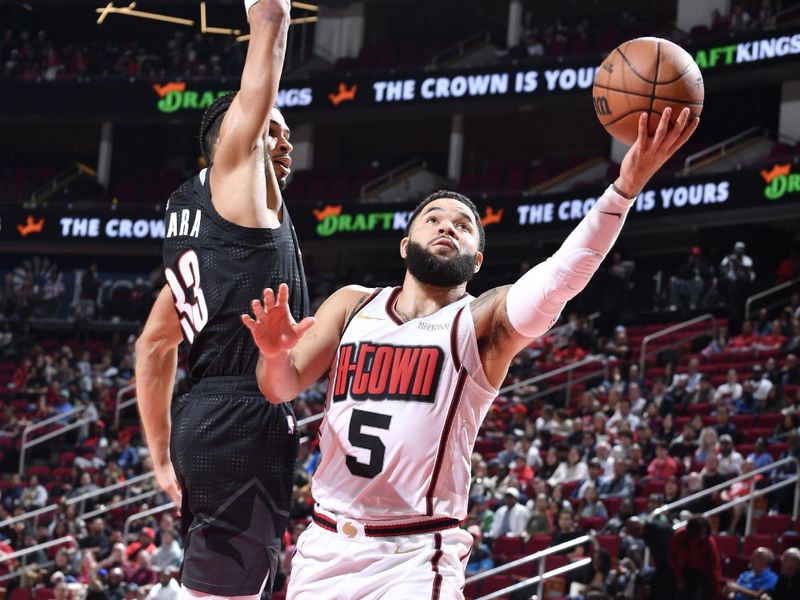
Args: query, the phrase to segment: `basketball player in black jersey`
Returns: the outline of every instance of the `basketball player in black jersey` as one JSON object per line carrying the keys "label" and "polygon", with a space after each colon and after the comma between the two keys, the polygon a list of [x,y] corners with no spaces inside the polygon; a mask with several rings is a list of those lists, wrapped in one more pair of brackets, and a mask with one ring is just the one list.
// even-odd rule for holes
{"label": "basketball player in black jersey", "polygon": [[[288,0],[246,0],[252,34],[238,94],[218,99],[205,115],[201,128],[201,146],[209,167],[179,187],[168,200],[163,258],[168,285],[160,293],[137,344],[136,381],[139,408],[159,485],[180,505],[185,552],[181,578],[183,598],[243,596],[255,599],[265,588],[270,591],[277,568],[280,540],[287,522],[298,441],[295,419],[290,405],[273,406],[263,400],[254,374],[259,352],[238,316],[256,292],[289,279],[291,309],[296,319],[306,316],[310,305],[296,237],[280,193],[290,169],[288,129],[281,114],[273,109],[283,63],[289,19]],[[183,339],[188,343],[189,393],[171,402],[178,346]]]}

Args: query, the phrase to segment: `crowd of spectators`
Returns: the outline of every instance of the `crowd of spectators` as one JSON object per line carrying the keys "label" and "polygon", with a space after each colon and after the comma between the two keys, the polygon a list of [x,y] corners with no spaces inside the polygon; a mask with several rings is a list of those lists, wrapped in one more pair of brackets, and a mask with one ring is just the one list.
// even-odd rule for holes
{"label": "crowd of spectators", "polygon": [[232,37],[204,35],[198,32],[175,31],[166,42],[159,45],[154,42],[147,44],[136,40],[98,41],[52,40],[46,31],[17,31],[7,29],[0,43],[0,63],[4,77],[21,79],[25,81],[55,81],[67,79],[81,80],[88,78],[120,77],[132,79],[151,79],[190,78],[194,80],[217,79],[227,76],[238,78],[241,73],[246,47]]}
{"label": "crowd of spectators", "polygon": [[[584,316],[570,313],[560,327],[534,343],[513,360],[506,383],[516,388],[495,401],[474,449],[467,527],[476,542],[467,570],[473,574],[533,549],[571,540],[592,529],[617,537],[617,544],[594,551],[588,546],[575,547],[558,559],[565,562],[590,553],[593,565],[566,579],[580,591],[621,597],[648,582],[652,585],[664,574],[643,567],[642,552],[658,525],[668,526],[688,515],[673,509],[650,521],[654,509],[785,456],[800,457],[800,366],[800,296],[795,295],[787,306],[775,312],[762,311],[732,336],[723,324],[701,352],[666,350],[641,374],[635,353],[643,329],[621,325],[605,336]],[[86,593],[98,598],[173,598],[176,591],[174,565],[180,561],[180,539],[171,513],[135,522],[130,535],[122,534],[126,516],[166,501],[160,495],[84,520],[82,514],[121,501],[124,492],[102,493],[85,501],[69,503],[75,498],[150,471],[149,457],[133,412],[115,422],[116,392],[130,383],[134,371],[133,336],[106,341],[43,340],[6,322],[0,366],[0,388],[6,399],[0,434],[3,471],[0,521],[42,506],[54,506],[41,520],[0,525],[0,550],[10,553],[65,534],[76,538],[79,548],[55,547],[28,558],[24,577],[13,583],[27,589],[50,589],[61,599]],[[292,547],[308,522],[313,503],[309,483],[320,458],[312,426],[297,465],[290,531],[286,534],[282,579],[290,572]],[[68,422],[77,407],[88,420],[83,426],[29,452],[24,473],[16,474],[21,433],[27,425],[64,414],[52,427]],[[599,369],[598,357],[611,361],[607,376],[572,387],[570,399],[549,380],[527,383],[532,376],[575,362]],[[784,467],[729,486],[716,496],[683,508],[697,513],[794,473]],[[297,399],[295,410],[300,419],[321,412],[326,383],[320,382]],[[712,519],[714,530],[742,534],[746,514],[737,508]],[[787,513],[793,495],[781,491],[771,494],[759,517]],[[680,557],[678,544],[663,555],[684,570],[693,555]],[[153,480],[134,485],[131,494],[153,490]],[[742,572],[722,569],[720,577],[736,580]],[[177,390],[182,390],[186,372],[180,367]],[[643,534],[631,518],[642,519]],[[20,566],[7,561],[5,571]],[[508,539],[519,546],[509,552]]]}

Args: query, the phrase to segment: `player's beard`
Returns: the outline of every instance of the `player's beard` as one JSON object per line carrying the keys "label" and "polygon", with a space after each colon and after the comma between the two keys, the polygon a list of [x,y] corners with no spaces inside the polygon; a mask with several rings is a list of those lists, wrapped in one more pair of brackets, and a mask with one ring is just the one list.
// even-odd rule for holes
{"label": "player's beard", "polygon": [[476,254],[461,255],[451,258],[442,258],[427,250],[417,243],[409,241],[406,250],[405,264],[410,274],[422,283],[439,287],[453,287],[466,283],[471,280],[475,273]]}

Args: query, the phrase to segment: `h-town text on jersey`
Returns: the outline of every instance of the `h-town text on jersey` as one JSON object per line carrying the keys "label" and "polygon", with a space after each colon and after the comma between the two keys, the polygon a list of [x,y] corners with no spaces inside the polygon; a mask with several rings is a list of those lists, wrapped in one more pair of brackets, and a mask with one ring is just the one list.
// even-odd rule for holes
{"label": "h-town text on jersey", "polygon": [[346,344],[341,346],[335,369],[333,400],[335,402],[349,398],[353,400],[401,400],[434,403],[443,361],[443,350],[437,346],[400,346],[362,342],[358,344]]}

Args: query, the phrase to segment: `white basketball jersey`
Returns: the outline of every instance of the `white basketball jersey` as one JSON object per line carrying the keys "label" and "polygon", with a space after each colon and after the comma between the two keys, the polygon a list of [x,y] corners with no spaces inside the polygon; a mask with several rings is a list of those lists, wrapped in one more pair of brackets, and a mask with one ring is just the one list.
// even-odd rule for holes
{"label": "white basketball jersey", "polygon": [[487,380],[479,357],[469,295],[433,314],[404,323],[393,308],[401,288],[377,289],[353,316],[346,327],[330,372],[325,418],[320,429],[321,462],[313,478],[312,491],[317,505],[332,513],[364,521],[398,521],[431,517],[449,517],[461,520],[466,517],[470,479],[470,458],[478,430],[497,392]]}

